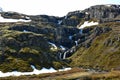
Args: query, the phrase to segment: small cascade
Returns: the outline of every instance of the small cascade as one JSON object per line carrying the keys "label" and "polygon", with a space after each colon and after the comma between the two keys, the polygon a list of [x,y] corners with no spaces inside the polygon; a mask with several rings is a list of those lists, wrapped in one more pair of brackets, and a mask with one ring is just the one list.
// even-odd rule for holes
{"label": "small cascade", "polygon": [[54,43],[48,42],[51,46],[52,45],[53,48],[50,49],[57,49],[57,47]]}
{"label": "small cascade", "polygon": [[23,30],[23,32],[29,32],[27,30]]}
{"label": "small cascade", "polygon": [[64,60],[66,57],[67,52],[64,52],[63,57]]}
{"label": "small cascade", "polygon": [[63,51],[67,49],[61,45],[60,46],[61,50],[63,50]]}
{"label": "small cascade", "polygon": [[58,24],[61,25],[62,21],[63,20],[58,20]]}
{"label": "small cascade", "polygon": [[79,33],[82,34],[83,34],[83,29],[80,29]]}
{"label": "small cascade", "polygon": [[75,41],[76,46],[78,46],[78,41]]}
{"label": "small cascade", "polygon": [[66,15],[64,19],[67,19],[67,17]]}
{"label": "small cascade", "polygon": [[72,36],[69,36],[69,39],[72,40]]}
{"label": "small cascade", "polygon": [[59,58],[61,61],[62,57],[62,53],[59,53]]}

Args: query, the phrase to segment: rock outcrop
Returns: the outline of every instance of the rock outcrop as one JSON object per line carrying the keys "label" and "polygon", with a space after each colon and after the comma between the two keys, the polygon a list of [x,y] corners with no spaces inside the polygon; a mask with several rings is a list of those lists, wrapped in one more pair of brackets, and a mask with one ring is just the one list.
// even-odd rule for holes
{"label": "rock outcrop", "polygon": [[90,19],[94,18],[98,20],[100,21],[98,22],[103,22],[101,23],[112,21],[113,21],[117,20],[115,21],[120,20],[120,5],[95,5],[97,6],[93,6],[89,8],[84,10],[84,11],[82,12],[87,13],[86,19]]}

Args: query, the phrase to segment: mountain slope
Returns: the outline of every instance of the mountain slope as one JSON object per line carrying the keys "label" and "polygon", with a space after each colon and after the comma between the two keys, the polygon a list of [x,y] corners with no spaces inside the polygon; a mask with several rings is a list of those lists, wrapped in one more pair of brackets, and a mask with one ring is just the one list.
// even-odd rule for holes
{"label": "mountain slope", "polygon": [[[88,68],[93,68],[98,69],[109,70],[114,68],[115,69],[119,68],[120,66],[120,40],[119,41],[120,35],[119,31],[120,25],[119,27],[120,23],[108,23],[106,24],[101,25],[103,26],[103,25],[105,26],[103,27],[108,26],[112,28],[112,30],[106,33],[100,35],[95,38],[92,42],[90,47],[89,48],[81,47],[83,46],[79,47],[79,48],[75,54],[74,52],[74,55],[69,59],[72,59],[72,62],[69,64],[76,66],[82,66]],[[117,29],[117,30],[115,29],[116,27]]]}
{"label": "mountain slope", "polygon": [[94,68],[108,70],[114,68],[116,69],[120,67],[120,58],[119,60],[120,54],[120,47],[119,37],[120,37],[119,33],[120,9],[120,5],[96,5],[82,11],[77,11],[69,12],[66,16],[60,17],[51,16],[45,15],[27,15],[15,12],[1,12],[0,14],[2,19],[6,20],[4,22],[0,20],[0,71],[6,72],[11,71],[32,71],[31,65],[33,65],[38,69],[40,69],[44,67],[48,68],[53,67],[57,69],[70,66],[73,67],[73,65],[78,67],[83,66],[81,67]]}

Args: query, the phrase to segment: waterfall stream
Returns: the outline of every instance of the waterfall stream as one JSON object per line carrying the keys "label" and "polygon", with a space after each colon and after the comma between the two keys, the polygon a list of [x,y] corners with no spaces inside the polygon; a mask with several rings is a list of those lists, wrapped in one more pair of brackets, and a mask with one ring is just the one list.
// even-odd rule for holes
{"label": "waterfall stream", "polygon": [[61,61],[62,57],[62,53],[59,54],[59,58]]}
{"label": "waterfall stream", "polygon": [[58,20],[58,24],[61,25],[62,21],[63,20]]}
{"label": "waterfall stream", "polygon": [[67,52],[64,52],[63,57],[64,60],[66,57]]}
{"label": "waterfall stream", "polygon": [[23,32],[29,32],[27,30],[23,30]]}
{"label": "waterfall stream", "polygon": [[82,34],[83,34],[83,29],[80,29],[79,33]]}
{"label": "waterfall stream", "polygon": [[78,41],[75,41],[76,46],[78,46]]}

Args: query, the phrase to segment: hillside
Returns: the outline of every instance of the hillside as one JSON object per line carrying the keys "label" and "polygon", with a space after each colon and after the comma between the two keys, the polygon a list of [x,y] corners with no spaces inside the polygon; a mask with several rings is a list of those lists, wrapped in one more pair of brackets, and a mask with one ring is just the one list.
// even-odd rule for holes
{"label": "hillside", "polygon": [[66,16],[60,17],[44,15],[27,15],[15,12],[3,12],[5,11],[0,12],[0,71],[5,72],[19,71],[22,72],[29,72],[34,70],[31,66],[33,65],[35,68],[39,70],[43,68],[50,68],[59,69],[65,67],[81,67],[85,68],[110,71],[111,69],[118,70],[120,69],[120,5],[96,5],[82,11],[77,11],[69,12]]}

